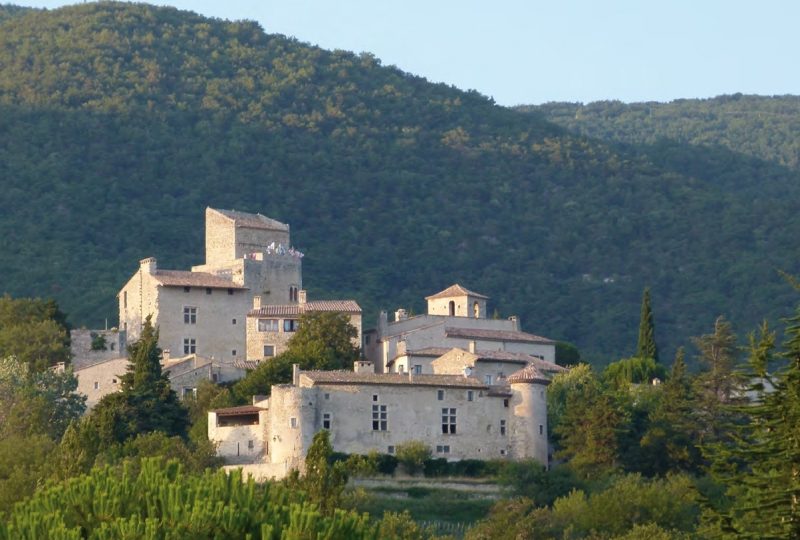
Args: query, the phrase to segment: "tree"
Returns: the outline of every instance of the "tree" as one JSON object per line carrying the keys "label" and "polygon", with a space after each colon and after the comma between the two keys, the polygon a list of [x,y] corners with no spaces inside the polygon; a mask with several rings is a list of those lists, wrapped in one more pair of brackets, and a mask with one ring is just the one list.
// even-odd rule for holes
{"label": "tree", "polygon": [[426,460],[430,459],[431,455],[431,448],[422,441],[412,440],[397,445],[396,452],[397,458],[399,462],[404,468],[407,473],[411,475],[415,475],[423,469]]}
{"label": "tree", "polygon": [[138,434],[159,431],[169,435],[187,436],[188,413],[170,386],[169,378],[161,371],[161,351],[158,347],[158,330],[153,327],[148,316],[145,322],[139,340],[128,347],[129,364],[127,372],[121,377],[121,392],[104,396],[92,412],[91,419],[102,441],[120,443]]}
{"label": "tree", "polygon": [[41,371],[60,362],[68,362],[70,353],[69,344],[69,332],[65,322],[65,317],[54,301],[28,298],[13,299],[6,295],[0,298],[0,357],[14,356],[21,362],[27,364],[33,369]]}
{"label": "tree", "polygon": [[712,505],[707,525],[713,536],[724,538],[800,538],[800,400],[800,307],[792,318],[788,319],[782,351],[775,353],[775,334],[763,323],[758,337],[751,335],[749,360],[746,373],[750,403],[729,405],[743,421],[730,426],[730,435],[704,448],[712,462],[710,468],[713,478],[727,487],[727,498],[722,504]]}
{"label": "tree", "polygon": [[568,342],[558,341],[556,344],[556,364],[566,367],[567,366],[577,366],[581,361],[581,355],[579,349],[574,345]]}
{"label": "tree", "polygon": [[287,351],[289,355],[301,361],[301,366],[305,369],[351,369],[353,362],[359,358],[359,348],[352,343],[357,336],[357,330],[349,323],[349,319],[346,314],[330,312],[305,313],[299,320],[299,328],[289,341]]}
{"label": "tree", "polygon": [[310,500],[318,504],[324,513],[329,514],[339,505],[342,493],[347,483],[347,475],[343,462],[329,463],[333,450],[327,430],[321,430],[315,434],[305,460],[306,472],[300,485],[308,495]]}
{"label": "tree", "polygon": [[659,361],[658,350],[655,339],[655,330],[649,288],[645,288],[643,293],[640,318],[637,347],[636,357],[643,358],[651,358],[657,362]]}

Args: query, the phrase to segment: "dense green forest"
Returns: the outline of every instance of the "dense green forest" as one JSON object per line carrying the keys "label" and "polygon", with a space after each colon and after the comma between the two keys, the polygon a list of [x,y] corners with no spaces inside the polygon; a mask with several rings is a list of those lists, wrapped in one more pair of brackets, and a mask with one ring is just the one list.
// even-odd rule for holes
{"label": "dense green forest", "polygon": [[[518,314],[526,330],[577,344],[587,360],[600,365],[634,353],[641,290],[650,286],[658,342],[666,358],[691,335],[700,335],[722,313],[741,329],[787,314],[793,293],[778,272],[798,273],[796,246],[800,225],[796,207],[800,189],[790,150],[757,153],[730,133],[731,143],[702,147],[687,139],[664,142],[606,140],[599,134],[575,134],[545,118],[543,110],[529,114],[501,107],[476,92],[466,92],[384,66],[370,54],[328,51],[263,31],[256,23],[214,20],[178,10],[137,4],[91,3],[49,11],[0,8],[0,293],[56,298],[73,325],[101,325],[116,318],[115,294],[144,256],[157,256],[161,268],[185,268],[203,261],[203,209],[208,206],[259,212],[291,224],[294,244],[305,252],[305,283],[312,297],[354,296],[364,306],[367,326],[379,308],[423,310],[423,297],[456,281],[490,296],[502,316]],[[721,127],[707,130],[709,139],[728,132]]]}

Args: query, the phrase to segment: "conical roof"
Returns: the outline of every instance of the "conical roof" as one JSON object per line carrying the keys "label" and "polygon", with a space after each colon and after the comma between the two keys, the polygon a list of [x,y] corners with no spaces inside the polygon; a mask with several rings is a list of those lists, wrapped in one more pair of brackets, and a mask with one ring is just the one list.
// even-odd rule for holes
{"label": "conical roof", "polygon": [[549,384],[550,380],[541,373],[533,364],[529,364],[524,368],[512,374],[507,379],[507,383],[512,384],[530,383],[533,384]]}

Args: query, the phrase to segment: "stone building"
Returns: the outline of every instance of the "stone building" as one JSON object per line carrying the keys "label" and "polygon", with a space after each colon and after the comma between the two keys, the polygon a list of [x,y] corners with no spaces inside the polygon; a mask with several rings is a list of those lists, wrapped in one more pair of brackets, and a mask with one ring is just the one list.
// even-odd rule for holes
{"label": "stone building", "polygon": [[109,360],[125,357],[127,353],[126,347],[127,343],[125,332],[121,332],[115,328],[102,330],[74,329],[70,331],[71,365],[74,370]]}
{"label": "stone building", "polygon": [[458,348],[477,351],[485,355],[489,353],[504,353],[526,355],[529,361],[534,358],[555,364],[555,342],[546,338],[521,331],[518,318],[498,319],[487,318],[486,296],[470,291],[456,284],[426,298],[428,306],[426,314],[409,317],[405,309],[398,309],[395,313],[395,320],[389,323],[385,311],[380,314],[377,328],[364,333],[364,355],[376,365],[376,372],[387,373],[414,370],[418,373],[431,373],[430,363],[443,349]]}
{"label": "stone building", "polygon": [[[554,341],[519,331],[517,319],[493,320],[485,318],[487,298],[456,285],[428,298],[429,314],[408,318],[400,309],[395,323],[387,323],[384,316],[378,330],[368,333],[375,339],[367,350],[381,363],[378,367],[369,359],[356,362],[353,371],[301,371],[295,367],[292,384],[272,386],[270,398],[254,398],[253,405],[241,409],[242,420],[237,420],[238,407],[209,412],[208,437],[218,445],[219,455],[243,463],[242,447],[253,451],[246,471],[260,478],[281,477],[294,468],[300,468],[316,431],[329,429],[334,451],[365,454],[371,451],[393,454],[399,444],[413,440],[423,441],[437,457],[452,459],[533,459],[548,464],[546,388],[552,375],[566,370],[555,364]],[[250,445],[264,444],[257,452]]]}
{"label": "stone building", "polygon": [[298,303],[294,304],[270,305],[262,305],[260,296],[254,297],[253,309],[248,312],[246,321],[247,347],[247,360],[258,362],[279,354],[285,351],[289,340],[294,334],[298,327],[299,318],[304,314],[311,313],[333,312],[346,314],[349,318],[349,322],[356,330],[357,334],[353,341],[355,346],[361,348],[362,330],[362,311],[356,300],[328,300],[306,301],[306,290],[299,290]]}

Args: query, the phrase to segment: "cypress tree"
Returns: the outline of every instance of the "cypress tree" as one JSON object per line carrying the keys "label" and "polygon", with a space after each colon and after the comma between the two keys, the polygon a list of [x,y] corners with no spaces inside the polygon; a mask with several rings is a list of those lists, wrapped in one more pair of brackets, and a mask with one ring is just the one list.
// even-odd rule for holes
{"label": "cypress tree", "polygon": [[636,356],[640,358],[651,358],[658,362],[659,360],[658,351],[655,339],[655,335],[653,315],[651,305],[649,288],[645,288],[643,294],[640,319],[637,348]]}

